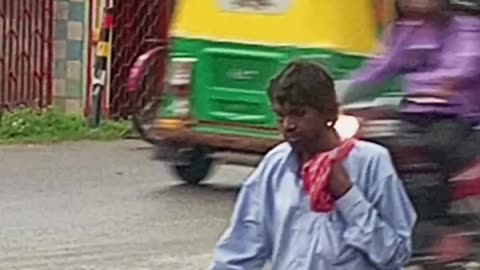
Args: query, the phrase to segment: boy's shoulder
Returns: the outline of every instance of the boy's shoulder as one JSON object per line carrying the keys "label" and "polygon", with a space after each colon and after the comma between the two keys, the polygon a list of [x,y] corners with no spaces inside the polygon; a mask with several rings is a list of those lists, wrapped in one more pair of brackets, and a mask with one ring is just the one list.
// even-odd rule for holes
{"label": "boy's shoulder", "polygon": [[362,163],[366,162],[371,164],[374,163],[378,166],[380,166],[391,163],[391,156],[389,150],[382,145],[371,142],[361,140],[357,140],[355,144],[355,148],[351,152],[350,156],[354,161]]}
{"label": "boy's shoulder", "polygon": [[[396,170],[390,153],[388,149],[381,145],[374,143],[366,141],[357,141],[355,148],[352,151],[347,161],[352,168],[356,171],[364,172],[368,169],[368,173],[370,176],[368,180],[369,181],[376,179],[383,179],[390,175],[395,174],[396,176]],[[370,184],[373,182],[369,182]]]}
{"label": "boy's shoulder", "polygon": [[265,154],[259,166],[265,167],[272,168],[272,166],[278,167],[280,165],[284,165],[290,158],[293,153],[293,149],[292,148],[288,142],[283,142],[274,147]]}
{"label": "boy's shoulder", "polygon": [[374,156],[381,157],[389,156],[389,152],[388,149],[383,146],[379,144],[367,141],[361,140],[357,140],[355,143],[355,148],[353,149],[356,149],[358,153],[374,157]]}
{"label": "boy's shoulder", "polygon": [[291,151],[292,153],[292,148],[288,142],[282,142],[274,147],[266,153],[265,158],[268,159],[274,159],[279,157],[283,157],[289,155]]}
{"label": "boy's shoulder", "polygon": [[[372,142],[361,140],[356,140],[354,149],[352,151],[352,155],[367,158],[379,159],[390,158],[390,154],[387,148],[381,145]],[[264,161],[269,162],[276,162],[280,160],[284,160],[289,157],[292,153],[292,148],[289,143],[285,142],[278,145],[269,151],[264,157]]]}
{"label": "boy's shoulder", "polygon": [[[284,142],[271,149],[268,153],[266,153],[262,160],[255,170],[253,175],[248,182],[259,184],[269,184],[271,179],[273,181],[283,178],[276,174],[296,171],[297,164],[295,160],[293,149],[288,142]],[[371,171],[372,175],[377,175],[381,177],[387,174],[391,174],[394,170],[389,151],[381,145],[366,141],[361,140],[357,140],[353,149],[347,161],[351,168],[351,169],[360,171],[367,166]]]}
{"label": "boy's shoulder", "polygon": [[[355,140],[355,149],[361,153],[368,153],[374,155],[380,156],[389,154],[388,149],[383,146],[379,144],[367,141],[361,140]],[[266,153],[265,158],[268,159],[273,159],[290,155],[292,151],[292,148],[288,142],[284,142],[279,144]]]}

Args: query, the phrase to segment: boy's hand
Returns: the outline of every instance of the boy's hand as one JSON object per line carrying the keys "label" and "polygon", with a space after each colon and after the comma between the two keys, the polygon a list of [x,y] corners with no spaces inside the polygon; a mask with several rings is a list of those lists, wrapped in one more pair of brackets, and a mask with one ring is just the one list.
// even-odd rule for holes
{"label": "boy's hand", "polygon": [[333,166],[331,171],[330,178],[329,188],[332,195],[335,199],[339,199],[340,198],[348,192],[352,186],[352,184],[348,175],[345,169],[341,163],[342,162],[336,162]]}

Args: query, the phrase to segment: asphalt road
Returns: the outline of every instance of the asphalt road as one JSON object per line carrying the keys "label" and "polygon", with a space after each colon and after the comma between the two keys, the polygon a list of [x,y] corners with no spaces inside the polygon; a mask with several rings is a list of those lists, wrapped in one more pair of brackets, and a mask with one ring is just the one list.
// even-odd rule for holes
{"label": "asphalt road", "polygon": [[227,225],[237,190],[243,178],[250,172],[251,168],[233,167],[221,167],[212,176],[207,185],[200,187],[185,186],[175,179],[162,162],[150,160],[151,151],[144,143],[132,141],[110,143],[97,143],[91,142],[71,143],[49,146],[0,146],[0,269],[91,270],[146,270],[154,269],[183,270],[208,269],[214,244]]}

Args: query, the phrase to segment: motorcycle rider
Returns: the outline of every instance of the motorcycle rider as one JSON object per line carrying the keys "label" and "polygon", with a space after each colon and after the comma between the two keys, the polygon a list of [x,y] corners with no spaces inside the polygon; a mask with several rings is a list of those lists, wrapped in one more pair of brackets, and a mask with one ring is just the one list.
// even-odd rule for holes
{"label": "motorcycle rider", "polygon": [[[472,14],[480,9],[480,1],[410,0],[400,0],[396,2],[398,15],[386,40],[385,53],[368,61],[361,69],[354,73],[352,86],[343,94],[342,104],[352,103],[373,94],[376,86],[395,76],[402,75],[406,94],[402,104],[401,115],[402,119],[419,127],[422,131],[422,138],[432,154],[432,159],[438,163],[444,174],[443,181],[439,181],[435,191],[428,189],[417,197],[428,197],[428,194],[435,194],[425,205],[417,205],[420,220],[432,222],[434,226],[448,224],[448,179],[474,164],[480,150],[480,135],[472,129],[480,123],[480,19]],[[419,235],[432,231],[427,222],[420,222]],[[447,9],[454,8],[455,13]],[[419,245],[425,246],[426,242]]]}

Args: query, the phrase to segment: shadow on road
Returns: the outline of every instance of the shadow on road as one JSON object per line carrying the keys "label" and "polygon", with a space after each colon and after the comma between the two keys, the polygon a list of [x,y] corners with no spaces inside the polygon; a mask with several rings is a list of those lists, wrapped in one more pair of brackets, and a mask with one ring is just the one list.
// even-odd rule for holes
{"label": "shadow on road", "polygon": [[182,184],[171,186],[166,189],[172,192],[200,192],[209,193],[222,192],[235,193],[239,191],[241,187],[232,185],[210,184],[208,183],[196,185],[192,184],[182,183]]}
{"label": "shadow on road", "polygon": [[240,190],[239,186],[228,185],[214,184],[205,184],[197,185],[187,184],[183,183],[183,184],[174,185],[163,188],[162,189],[152,190],[148,195],[149,198],[157,198],[167,196],[184,197],[188,195],[195,197],[215,197],[222,196],[229,197],[236,196]]}

